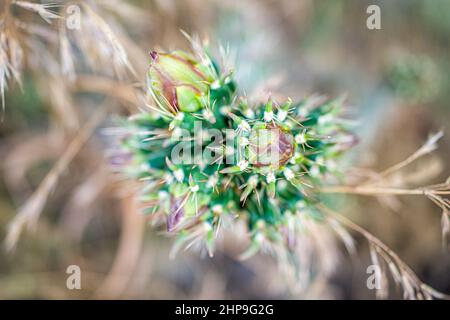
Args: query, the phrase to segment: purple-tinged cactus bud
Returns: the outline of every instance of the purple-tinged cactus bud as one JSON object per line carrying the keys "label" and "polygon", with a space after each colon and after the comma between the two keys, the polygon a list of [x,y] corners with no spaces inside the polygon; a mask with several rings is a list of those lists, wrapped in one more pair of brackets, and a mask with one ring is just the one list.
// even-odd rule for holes
{"label": "purple-tinged cactus bud", "polygon": [[278,168],[286,164],[290,160],[294,153],[294,136],[288,131],[275,124],[270,124],[263,128],[257,128],[252,130],[249,139],[249,153],[250,163],[255,166],[258,167],[272,166],[274,168]]}
{"label": "purple-tinged cactus bud", "polygon": [[149,72],[151,89],[157,101],[175,115],[178,111],[189,112],[193,112],[197,111],[203,107],[207,98],[210,86],[214,79],[209,69],[203,65],[192,56],[182,51],[177,51],[170,53],[159,53],[154,51],[150,53],[152,60]]}
{"label": "purple-tinged cactus bud", "polygon": [[173,197],[170,201],[170,212],[168,216],[167,217],[167,231],[169,232],[173,231],[179,222],[180,222],[184,215],[184,210],[182,206],[183,202],[183,198],[181,197],[175,198]]}

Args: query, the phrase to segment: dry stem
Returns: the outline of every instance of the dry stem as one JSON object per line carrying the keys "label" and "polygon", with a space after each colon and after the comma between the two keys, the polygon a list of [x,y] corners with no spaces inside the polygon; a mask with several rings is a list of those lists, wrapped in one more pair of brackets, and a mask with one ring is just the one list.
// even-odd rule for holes
{"label": "dry stem", "polygon": [[37,189],[20,210],[19,212],[12,221],[9,226],[6,238],[6,248],[11,251],[16,245],[23,228],[26,226],[30,228],[34,227],[45,204],[51,192],[56,185],[60,176],[83,146],[91,135],[93,131],[103,117],[104,113],[104,109],[102,107],[81,130],[71,142],[59,160],[51,169]]}
{"label": "dry stem", "polygon": [[369,242],[369,243],[375,247],[382,258],[388,263],[393,262],[407,275],[412,279],[419,289],[435,298],[444,299],[450,299],[450,295],[439,292],[421,281],[412,269],[404,262],[400,259],[398,255],[383,242],[368,231],[345,217],[324,205],[320,204],[319,207],[324,213],[338,221],[343,225],[365,237]]}

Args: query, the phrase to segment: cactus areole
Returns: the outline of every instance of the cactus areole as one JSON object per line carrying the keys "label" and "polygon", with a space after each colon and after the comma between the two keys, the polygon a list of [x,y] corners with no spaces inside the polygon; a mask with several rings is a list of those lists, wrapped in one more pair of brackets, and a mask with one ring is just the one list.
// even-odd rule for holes
{"label": "cactus areole", "polygon": [[265,128],[259,128],[252,130],[249,140],[249,146],[251,158],[251,162],[255,167],[273,166],[273,168],[279,168],[287,163],[291,159],[294,154],[294,138],[290,131],[285,129],[284,130],[278,125],[271,123]]}

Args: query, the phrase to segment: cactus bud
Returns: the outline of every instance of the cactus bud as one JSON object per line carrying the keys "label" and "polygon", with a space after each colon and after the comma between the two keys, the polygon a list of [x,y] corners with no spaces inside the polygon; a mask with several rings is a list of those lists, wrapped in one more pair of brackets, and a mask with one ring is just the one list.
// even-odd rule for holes
{"label": "cactus bud", "polygon": [[249,138],[250,156],[250,163],[257,167],[271,166],[274,168],[279,168],[288,162],[292,156],[294,151],[294,139],[292,134],[288,131],[283,129],[277,125],[271,125],[264,128],[254,128],[251,133]]}
{"label": "cactus bud", "polygon": [[170,53],[158,53],[153,51],[151,54],[152,62],[149,72],[151,89],[159,103],[161,104],[174,114],[179,111],[188,112],[193,112],[197,111],[203,107],[208,96],[210,85],[215,81],[209,69],[203,65],[193,57],[184,52],[178,51]]}

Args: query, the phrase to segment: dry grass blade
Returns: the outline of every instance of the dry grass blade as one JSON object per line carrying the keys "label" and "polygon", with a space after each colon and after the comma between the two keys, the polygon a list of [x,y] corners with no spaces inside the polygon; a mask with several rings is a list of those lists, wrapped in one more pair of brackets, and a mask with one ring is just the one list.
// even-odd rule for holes
{"label": "dry grass blade", "polygon": [[370,255],[372,262],[375,267],[375,274],[377,285],[376,295],[377,299],[387,299],[389,293],[388,288],[389,290],[388,279],[385,270],[385,264],[382,262],[386,262],[382,259],[380,262],[379,255],[380,255],[378,247],[371,244],[369,245],[370,251]]}
{"label": "dry grass blade", "polygon": [[446,195],[450,193],[450,185],[448,185],[448,189],[442,190],[438,190],[428,187],[418,188],[412,189],[402,188],[398,188],[371,186],[340,186],[326,187],[316,190],[321,193],[355,194],[364,195],[427,195]]}
{"label": "dry grass blade", "polygon": [[122,204],[123,208],[122,213],[123,227],[117,252],[112,267],[104,281],[98,289],[95,294],[97,298],[110,299],[119,298],[122,294],[136,269],[140,257],[145,227],[145,219],[142,215],[138,214],[139,209],[135,197],[132,195],[122,200]]}
{"label": "dry grass blade", "polygon": [[443,136],[443,131],[439,131],[429,137],[427,141],[416,151],[413,154],[403,161],[385,170],[378,175],[382,177],[385,177],[401,169],[415,161],[420,158],[436,150],[437,148],[437,143]]}
{"label": "dry grass blade", "polygon": [[56,115],[60,120],[64,127],[66,129],[70,132],[76,132],[80,128],[79,117],[78,111],[72,97],[71,93],[68,88],[60,78],[52,77],[48,79],[47,87],[48,85],[50,103]]}
{"label": "dry grass blade", "polygon": [[448,245],[450,234],[450,220],[449,213],[445,208],[442,213],[441,222],[442,230],[442,234],[443,248],[448,249]]}
{"label": "dry grass blade", "polygon": [[60,52],[61,66],[63,75],[67,77],[71,83],[76,79],[75,65],[72,56],[70,43],[67,37],[67,32],[65,27],[61,25],[59,32]]}
{"label": "dry grass blade", "polygon": [[[412,155],[405,160],[373,177],[369,177],[368,182],[357,184],[359,185],[349,185],[325,187],[315,190],[320,193],[343,194],[351,194],[380,197],[405,195],[412,196],[414,195],[425,196],[443,210],[444,215],[450,218],[450,200],[447,198],[450,194],[450,179],[440,184],[432,185],[416,188],[404,188],[405,181],[411,181],[416,179],[408,179],[408,177],[402,179],[401,187],[397,187],[396,181],[392,182],[387,178],[393,173],[398,171],[419,158],[433,151],[437,148],[436,142],[443,136],[442,132],[438,132],[430,137],[425,144]],[[447,237],[448,231],[447,221],[442,219],[443,235]]]}
{"label": "dry grass blade", "polygon": [[111,53],[114,63],[116,67],[120,66],[124,66],[132,73],[130,74],[136,75],[136,72],[130,62],[126,51],[121,43],[114,33],[109,25],[88,5],[84,4],[84,8],[92,23],[92,26],[97,28],[97,32],[93,32],[93,34],[101,35],[103,39],[107,41],[111,49]]}
{"label": "dry grass blade", "polygon": [[325,214],[337,220],[346,227],[364,236],[368,242],[372,251],[371,254],[372,258],[376,257],[374,261],[378,261],[378,257],[382,257],[384,261],[388,264],[390,270],[395,281],[398,282],[400,278],[402,279],[401,284],[403,288],[405,298],[412,299],[426,299],[433,298],[450,300],[450,295],[445,294],[435,290],[420,280],[412,269],[398,257],[398,255],[379,239],[368,231],[335,211],[324,205],[318,205],[319,209]]}
{"label": "dry grass blade", "polygon": [[93,76],[87,75],[78,75],[76,80],[74,84],[75,89],[79,91],[101,93],[111,97],[122,99],[127,102],[135,106],[140,104],[137,94],[138,90],[136,90],[128,85],[123,84],[114,80],[104,77]]}
{"label": "dry grass blade", "polygon": [[20,75],[22,68],[23,56],[23,52],[22,48],[17,40],[8,33],[5,25],[1,22],[0,27],[3,29],[0,29],[0,92],[3,110],[5,106],[5,92],[8,87],[8,80],[13,79],[21,85]]}
{"label": "dry grass blade", "polygon": [[336,219],[328,218],[328,223],[329,221],[330,226],[342,241],[346,249],[350,255],[354,255],[356,252],[355,243],[353,238],[348,232]]}
{"label": "dry grass blade", "polygon": [[34,227],[47,200],[51,191],[56,185],[60,176],[83,146],[91,135],[93,131],[103,117],[104,112],[101,108],[81,130],[69,145],[65,152],[44,179],[37,189],[20,210],[9,226],[5,242],[7,250],[13,250],[18,242],[21,233],[26,226],[30,229]]}
{"label": "dry grass blade", "polygon": [[16,0],[12,3],[22,8],[38,13],[41,17],[43,19],[48,23],[50,24],[52,23],[52,19],[59,19],[60,17],[55,13],[47,9],[57,6],[54,4],[39,4],[26,1],[20,1]]}
{"label": "dry grass blade", "polygon": [[8,61],[6,35],[2,32],[0,35],[0,91],[2,103],[2,107],[4,110],[5,102],[5,91],[7,88],[7,81],[10,76],[11,72],[10,71],[10,65]]}
{"label": "dry grass blade", "polygon": [[133,17],[133,20],[129,22],[136,24],[137,23],[145,24],[149,24],[147,23],[154,18],[149,12],[145,11],[141,8],[127,2],[119,0],[97,0],[98,4],[104,8],[117,15],[123,18],[125,23],[129,20],[129,17]]}

